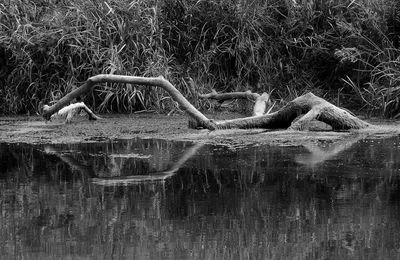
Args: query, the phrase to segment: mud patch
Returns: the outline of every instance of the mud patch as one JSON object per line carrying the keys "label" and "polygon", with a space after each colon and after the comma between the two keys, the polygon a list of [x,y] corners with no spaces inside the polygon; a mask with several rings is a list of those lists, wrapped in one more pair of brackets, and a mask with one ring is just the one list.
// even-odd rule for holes
{"label": "mud patch", "polygon": [[[354,135],[384,137],[400,135],[400,123],[393,121],[385,121],[381,124],[376,120],[371,123],[381,126],[359,131],[333,132],[329,131],[300,131],[253,129],[242,130],[238,129],[212,131],[206,130],[196,130],[188,128],[188,118],[184,115],[176,115],[170,116],[155,114],[140,114],[138,115],[103,115],[103,120],[95,121],[90,121],[83,117],[76,118],[69,124],[58,122],[45,123],[41,117],[0,117],[0,138],[3,142],[46,143],[65,143],[98,142],[116,139],[149,138],[182,141],[191,141],[214,144],[222,144],[234,147],[249,145],[257,145],[270,144],[288,146],[322,142],[332,142],[354,136]],[[240,115],[223,113],[216,115],[206,115],[210,118],[219,119],[228,119],[240,117]]]}

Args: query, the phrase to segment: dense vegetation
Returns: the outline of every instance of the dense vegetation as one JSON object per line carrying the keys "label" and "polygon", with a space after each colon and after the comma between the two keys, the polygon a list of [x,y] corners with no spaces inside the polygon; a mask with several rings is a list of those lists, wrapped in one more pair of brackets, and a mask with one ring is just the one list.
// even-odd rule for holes
{"label": "dense vegetation", "polygon": [[[310,90],[338,105],[392,117],[400,116],[400,60],[399,56],[400,20],[400,8],[396,6],[396,0],[170,0],[13,0],[0,2],[0,114],[32,113],[37,112],[38,103],[43,100],[48,103],[58,99],[93,75],[104,73],[145,76],[155,76],[162,75],[168,79],[190,99],[193,95],[186,83],[187,76],[193,78],[200,92],[207,92],[213,88],[219,91],[237,91],[249,89],[258,92],[273,91],[273,98],[290,99]],[[99,112],[128,112],[145,109],[154,109],[168,113],[176,104],[161,90],[130,85],[118,86],[108,85],[99,87],[89,96],[85,97],[85,102]],[[198,103],[204,109],[208,108],[207,103]]]}

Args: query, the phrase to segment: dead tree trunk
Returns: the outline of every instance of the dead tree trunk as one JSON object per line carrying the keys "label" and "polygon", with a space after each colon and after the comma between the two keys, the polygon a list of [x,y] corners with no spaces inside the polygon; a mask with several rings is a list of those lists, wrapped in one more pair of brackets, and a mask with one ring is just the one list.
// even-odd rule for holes
{"label": "dead tree trunk", "polygon": [[[66,95],[55,104],[53,106],[44,108],[43,115],[45,119],[49,119],[51,115],[55,113],[68,104],[75,98],[91,91],[95,84],[102,83],[127,83],[141,85],[160,87],[167,91],[170,95],[193,120],[200,126],[210,130],[220,129],[241,128],[265,128],[269,129],[288,128],[300,130],[304,129],[309,122],[315,119],[324,122],[329,125],[331,125],[333,130],[338,130],[359,129],[369,127],[368,123],[335,106],[327,101],[310,93],[308,93],[291,101],[285,106],[274,113],[230,120],[220,121],[214,121],[207,118],[190,103],[171,83],[162,77],[151,78],[130,76],[102,74],[89,78],[84,85]],[[292,124],[295,118],[304,113],[304,116]]]}
{"label": "dead tree trunk", "polygon": [[[225,120],[227,121],[216,122],[216,129],[245,128],[264,128],[269,129],[286,128],[290,128],[294,130],[301,130],[305,129],[311,120],[319,120],[331,126],[333,130],[338,130],[361,129],[368,127],[370,124],[352,115],[348,112],[335,106],[322,98],[316,96],[310,92],[291,101],[281,109],[273,113],[265,115],[245,118],[241,119]],[[295,118],[303,114],[305,115],[299,119],[299,120],[292,124]]]}

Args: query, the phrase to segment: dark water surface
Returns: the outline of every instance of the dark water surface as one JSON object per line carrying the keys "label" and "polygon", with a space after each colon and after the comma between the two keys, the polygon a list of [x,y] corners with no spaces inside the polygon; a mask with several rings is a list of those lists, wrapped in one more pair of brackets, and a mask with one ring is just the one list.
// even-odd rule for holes
{"label": "dark water surface", "polygon": [[0,259],[264,259],[397,259],[400,255],[400,137],[385,139],[363,139],[355,137],[344,141],[293,147],[265,146],[233,148],[156,140],[124,140],[66,145],[46,145],[0,144]]}

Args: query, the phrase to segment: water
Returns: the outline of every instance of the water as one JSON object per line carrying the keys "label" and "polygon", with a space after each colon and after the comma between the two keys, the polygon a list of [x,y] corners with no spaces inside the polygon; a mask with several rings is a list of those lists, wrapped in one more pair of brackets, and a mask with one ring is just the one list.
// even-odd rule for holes
{"label": "water", "polygon": [[362,139],[355,137],[339,142],[293,147],[263,146],[237,148],[155,140],[125,140],[67,145],[0,144],[0,259],[294,259],[345,259],[350,258],[373,259],[394,259],[400,256],[400,137],[385,139]]}

